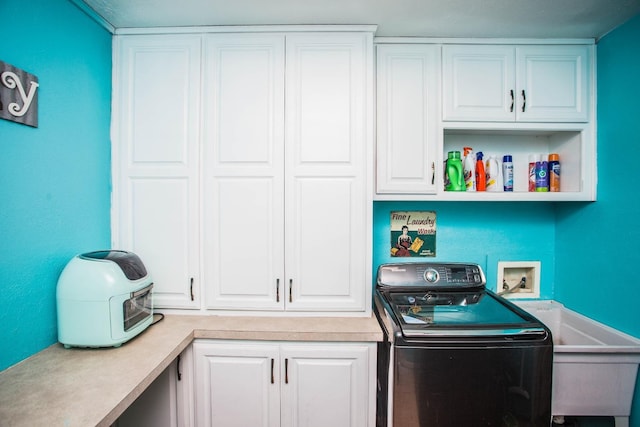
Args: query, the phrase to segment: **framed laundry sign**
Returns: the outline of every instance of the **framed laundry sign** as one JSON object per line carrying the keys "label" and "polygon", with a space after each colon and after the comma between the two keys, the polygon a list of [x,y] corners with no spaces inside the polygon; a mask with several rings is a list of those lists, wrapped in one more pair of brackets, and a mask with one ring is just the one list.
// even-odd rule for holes
{"label": "framed laundry sign", "polygon": [[38,127],[38,92],[39,82],[36,76],[0,60],[0,118],[34,127]]}
{"label": "framed laundry sign", "polygon": [[391,256],[396,257],[436,257],[436,211],[394,211],[390,213],[391,235]]}

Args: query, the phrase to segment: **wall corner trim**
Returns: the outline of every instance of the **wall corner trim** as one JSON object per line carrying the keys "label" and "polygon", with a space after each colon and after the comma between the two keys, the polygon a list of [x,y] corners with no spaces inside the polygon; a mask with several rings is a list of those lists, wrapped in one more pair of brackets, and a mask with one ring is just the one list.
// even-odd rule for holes
{"label": "wall corner trim", "polygon": [[82,0],[71,0],[69,1],[77,7],[88,16],[112,34],[114,34],[116,29],[111,23],[106,20]]}

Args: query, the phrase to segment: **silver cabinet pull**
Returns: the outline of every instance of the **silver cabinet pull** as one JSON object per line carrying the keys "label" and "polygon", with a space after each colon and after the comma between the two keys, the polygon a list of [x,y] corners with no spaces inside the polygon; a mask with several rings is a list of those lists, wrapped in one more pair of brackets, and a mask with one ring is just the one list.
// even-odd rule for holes
{"label": "silver cabinet pull", "polygon": [[190,295],[191,301],[194,301],[194,296],[193,289],[194,279],[192,276],[190,279]]}
{"label": "silver cabinet pull", "polygon": [[279,302],[280,297],[279,284],[280,280],[281,279],[277,278],[276,283],[276,302]]}
{"label": "silver cabinet pull", "polygon": [[523,104],[522,108],[522,112],[525,112],[526,104],[526,97],[525,90],[522,90]]}
{"label": "silver cabinet pull", "polygon": [[432,175],[431,184],[434,185],[435,181],[435,162],[432,162],[431,168],[432,170]]}

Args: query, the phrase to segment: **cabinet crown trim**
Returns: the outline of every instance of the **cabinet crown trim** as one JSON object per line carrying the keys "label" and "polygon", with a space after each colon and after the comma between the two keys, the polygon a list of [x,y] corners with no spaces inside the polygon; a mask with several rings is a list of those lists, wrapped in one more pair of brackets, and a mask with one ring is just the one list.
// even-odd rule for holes
{"label": "cabinet crown trim", "polygon": [[551,39],[519,38],[515,39],[503,38],[448,38],[414,37],[404,37],[374,37],[374,44],[441,44],[472,45],[489,45],[493,44],[498,45],[595,45],[595,39],[589,38]]}
{"label": "cabinet crown trim", "polygon": [[249,33],[282,32],[290,33],[295,32],[366,32],[375,33],[377,29],[377,25],[248,25],[246,26],[204,26],[182,27],[166,27],[144,28],[124,28],[116,29],[114,33],[116,35],[184,34],[230,33]]}

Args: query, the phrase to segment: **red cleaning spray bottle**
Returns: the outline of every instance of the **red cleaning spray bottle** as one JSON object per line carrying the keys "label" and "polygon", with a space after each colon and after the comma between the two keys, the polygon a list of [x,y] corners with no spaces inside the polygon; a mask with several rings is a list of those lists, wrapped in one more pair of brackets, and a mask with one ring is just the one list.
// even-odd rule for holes
{"label": "red cleaning spray bottle", "polygon": [[476,153],[476,166],[475,170],[476,180],[476,191],[486,191],[486,176],[485,167],[483,159],[483,153],[480,151]]}

